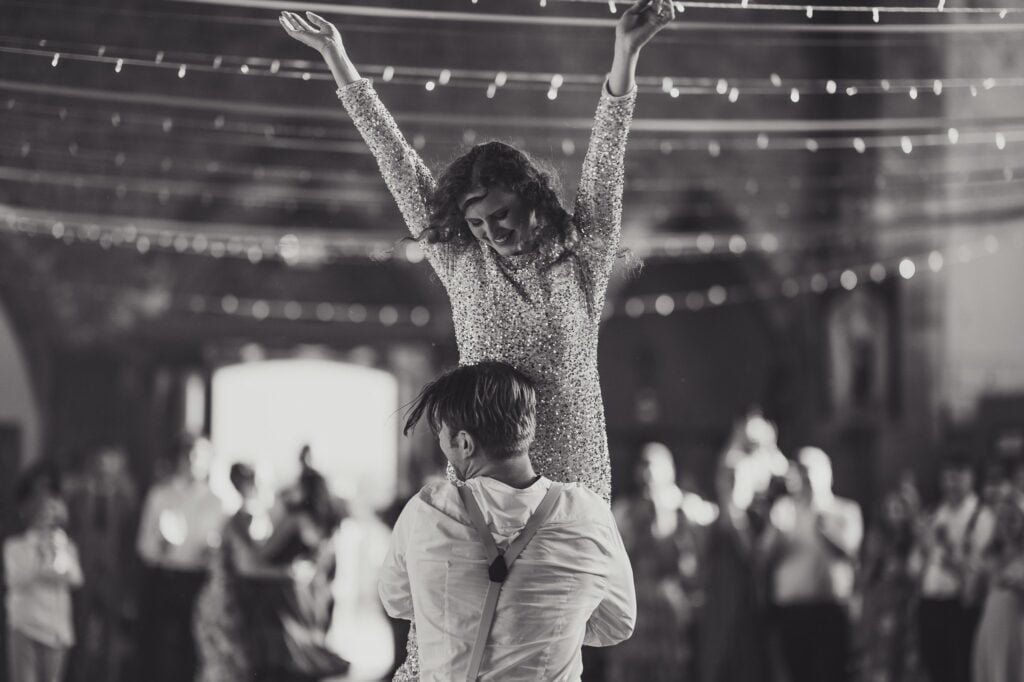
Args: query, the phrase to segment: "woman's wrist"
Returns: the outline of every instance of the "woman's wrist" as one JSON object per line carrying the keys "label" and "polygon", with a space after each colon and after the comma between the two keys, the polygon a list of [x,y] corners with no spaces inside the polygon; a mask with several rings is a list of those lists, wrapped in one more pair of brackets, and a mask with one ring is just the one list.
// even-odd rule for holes
{"label": "woman's wrist", "polygon": [[629,93],[635,86],[635,73],[639,52],[620,48],[617,41],[611,70],[609,74],[609,88],[612,95],[621,96]]}
{"label": "woman's wrist", "polygon": [[332,42],[325,47],[321,52],[323,57],[339,86],[343,86],[358,80],[362,78],[348,57],[342,46]]}

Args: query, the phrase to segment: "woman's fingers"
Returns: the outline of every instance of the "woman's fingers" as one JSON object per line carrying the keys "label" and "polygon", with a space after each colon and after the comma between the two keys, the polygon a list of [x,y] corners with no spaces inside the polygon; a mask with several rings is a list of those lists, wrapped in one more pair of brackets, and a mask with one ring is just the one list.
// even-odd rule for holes
{"label": "woman's fingers", "polygon": [[640,0],[625,10],[624,14],[640,14],[651,6],[655,0]]}
{"label": "woman's fingers", "polygon": [[310,11],[306,11],[305,14],[311,24],[321,29],[328,29],[331,25],[330,23],[315,13]]}
{"label": "woman's fingers", "polygon": [[315,33],[318,31],[311,26],[298,14],[291,12],[287,12],[286,14],[289,18],[292,24],[298,27],[299,30]]}

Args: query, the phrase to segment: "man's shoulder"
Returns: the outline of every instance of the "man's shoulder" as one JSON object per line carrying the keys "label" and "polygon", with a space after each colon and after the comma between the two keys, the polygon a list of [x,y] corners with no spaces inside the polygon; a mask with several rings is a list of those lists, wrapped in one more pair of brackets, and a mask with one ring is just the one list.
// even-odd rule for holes
{"label": "man's shoulder", "polygon": [[601,497],[581,484],[576,482],[561,484],[563,488],[559,502],[552,516],[552,520],[563,522],[597,523],[606,524],[613,518],[609,504]]}

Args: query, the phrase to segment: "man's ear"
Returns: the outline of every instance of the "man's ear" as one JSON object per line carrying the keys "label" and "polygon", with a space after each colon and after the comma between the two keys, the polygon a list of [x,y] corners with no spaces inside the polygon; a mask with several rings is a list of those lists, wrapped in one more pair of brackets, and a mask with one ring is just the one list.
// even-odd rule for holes
{"label": "man's ear", "polygon": [[477,447],[474,436],[465,430],[461,430],[456,434],[454,446],[462,453],[464,458],[471,458],[477,451]]}

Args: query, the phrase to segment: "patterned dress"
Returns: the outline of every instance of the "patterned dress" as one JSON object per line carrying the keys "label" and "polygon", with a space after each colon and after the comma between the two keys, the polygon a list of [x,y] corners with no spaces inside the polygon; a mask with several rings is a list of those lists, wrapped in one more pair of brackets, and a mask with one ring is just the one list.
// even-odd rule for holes
{"label": "patterned dress", "polygon": [[[573,221],[582,238],[570,256],[554,239],[544,240],[538,250],[518,256],[501,257],[482,243],[424,245],[425,254],[449,294],[461,364],[493,360],[505,361],[529,375],[537,384],[538,402],[536,436],[530,455],[537,472],[557,481],[580,482],[610,500],[610,465],[597,363],[598,329],[609,277],[618,252],[626,140],[637,91],[617,98],[609,94],[605,85],[599,104],[574,207]],[[382,174],[414,238],[428,226],[434,181],[428,169],[405,139],[368,80],[359,80],[337,90],[342,102],[378,162]],[[414,636],[410,633],[409,659],[394,679],[414,679],[418,676]]]}
{"label": "patterned dress", "polygon": [[234,534],[248,542],[248,525],[252,518],[246,511],[239,511],[228,522],[223,532],[223,540],[211,563],[209,577],[198,598],[194,618],[194,633],[199,655],[199,670],[195,682],[250,682],[252,678],[252,667],[248,656],[247,642],[239,600],[239,578],[232,555],[232,543],[228,536]]}

